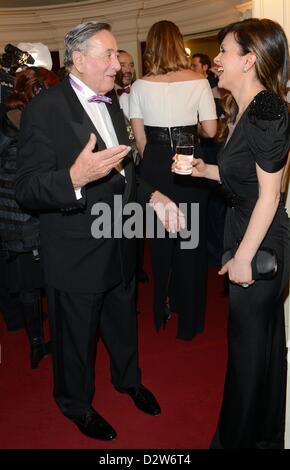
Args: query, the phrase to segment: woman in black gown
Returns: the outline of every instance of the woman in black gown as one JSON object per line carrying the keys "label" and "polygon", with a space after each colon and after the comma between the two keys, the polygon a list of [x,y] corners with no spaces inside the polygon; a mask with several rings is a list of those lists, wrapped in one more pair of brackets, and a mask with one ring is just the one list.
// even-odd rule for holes
{"label": "woman in black gown", "polygon": [[[286,358],[283,300],[283,290],[287,282],[289,263],[289,221],[281,196],[281,185],[289,147],[289,116],[285,100],[289,59],[287,39],[280,25],[270,20],[251,19],[226,26],[219,34],[221,49],[215,60],[220,72],[219,85],[232,93],[227,102],[229,131],[226,142],[218,157],[218,166],[205,164],[200,158],[195,160],[192,175],[221,181],[228,197],[229,205],[227,212],[225,232],[225,249],[234,247],[239,241],[239,247],[234,257],[222,267],[220,274],[228,273],[230,281],[229,300],[228,349],[228,362],[222,407],[218,427],[210,447],[218,448],[282,448],[285,398],[285,380]],[[251,261],[260,247],[269,247],[276,251],[278,259],[278,273],[272,280],[259,280],[255,282],[252,278]]]}

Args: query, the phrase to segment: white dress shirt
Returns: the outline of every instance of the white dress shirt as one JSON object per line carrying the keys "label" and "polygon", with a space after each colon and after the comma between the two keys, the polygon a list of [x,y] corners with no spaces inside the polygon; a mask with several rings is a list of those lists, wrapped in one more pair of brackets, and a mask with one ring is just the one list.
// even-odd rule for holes
{"label": "white dress shirt", "polygon": [[[104,102],[89,102],[88,99],[97,94],[92,90],[78,78],[74,74],[69,74],[72,78],[83,90],[79,90],[72,86],[72,87],[78,98],[81,104],[91,120],[104,142],[107,148],[113,147],[119,145],[118,139],[116,135],[110,115]],[[82,196],[81,191],[81,187],[75,190],[77,199],[80,199]],[[124,169],[120,170],[120,172],[125,177]]]}

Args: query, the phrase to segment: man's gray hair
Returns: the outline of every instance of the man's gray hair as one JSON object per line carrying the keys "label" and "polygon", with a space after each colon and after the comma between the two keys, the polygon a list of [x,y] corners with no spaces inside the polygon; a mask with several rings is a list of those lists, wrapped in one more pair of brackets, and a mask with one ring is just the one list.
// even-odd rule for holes
{"label": "man's gray hair", "polygon": [[105,30],[111,31],[111,27],[108,23],[104,23],[95,21],[90,22],[82,23],[75,27],[65,35],[64,41],[65,45],[64,63],[65,69],[69,70],[73,64],[72,55],[74,51],[86,52],[87,46],[87,40],[91,38],[95,34],[100,31]]}

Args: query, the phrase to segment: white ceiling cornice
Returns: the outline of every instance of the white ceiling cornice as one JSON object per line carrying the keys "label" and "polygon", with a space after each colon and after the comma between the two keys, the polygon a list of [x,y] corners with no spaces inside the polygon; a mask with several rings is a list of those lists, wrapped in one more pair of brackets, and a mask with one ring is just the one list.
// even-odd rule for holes
{"label": "white ceiling cornice", "polygon": [[63,39],[66,32],[77,24],[84,21],[93,20],[105,21],[111,24],[113,31],[120,43],[145,40],[150,27],[154,22],[165,19],[175,22],[180,28],[183,34],[192,35],[206,31],[219,29],[227,23],[239,19],[239,13],[236,6],[241,4],[241,0],[109,0],[85,0],[87,1],[44,7],[28,7],[17,9],[0,9],[0,49],[9,42],[16,44],[20,42],[44,42],[51,50],[63,48]]}
{"label": "white ceiling cornice", "polygon": [[[42,10],[46,10],[51,9],[55,10],[63,8],[73,8],[76,6],[95,5],[99,3],[104,3],[105,0],[77,0],[73,1],[51,0],[51,2],[45,2],[45,0],[38,2],[35,0],[34,5],[27,6],[23,6],[23,0],[18,1],[16,0],[7,0],[7,7],[1,7],[0,12],[5,10],[8,11],[21,11]],[[115,1],[113,0],[107,0],[107,3]]]}

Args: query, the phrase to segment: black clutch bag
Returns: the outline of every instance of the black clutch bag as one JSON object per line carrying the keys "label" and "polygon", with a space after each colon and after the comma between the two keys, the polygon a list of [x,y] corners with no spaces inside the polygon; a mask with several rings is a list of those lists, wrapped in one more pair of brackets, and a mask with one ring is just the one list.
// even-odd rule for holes
{"label": "black clutch bag", "polygon": [[[277,272],[277,256],[274,250],[270,248],[260,248],[257,252],[253,259],[251,264],[252,270],[252,276],[253,280],[262,280],[273,279]],[[228,262],[232,258],[233,258],[238,248],[238,244],[234,249],[230,249],[224,252],[222,259],[222,266]]]}

